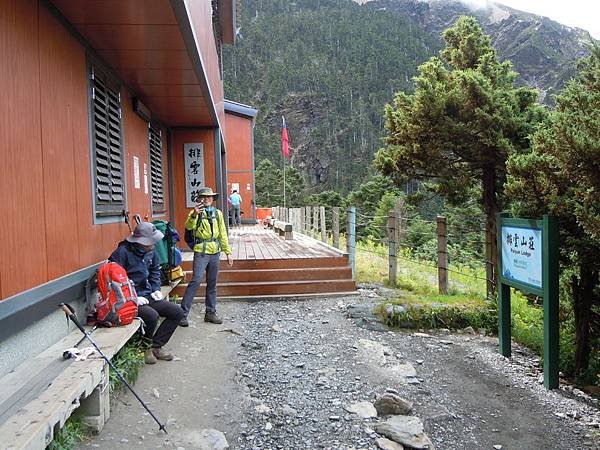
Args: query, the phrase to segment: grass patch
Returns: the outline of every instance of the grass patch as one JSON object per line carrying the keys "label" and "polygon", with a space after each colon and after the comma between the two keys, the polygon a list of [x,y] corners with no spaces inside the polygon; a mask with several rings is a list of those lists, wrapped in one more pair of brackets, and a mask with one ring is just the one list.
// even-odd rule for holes
{"label": "grass patch", "polygon": [[[485,269],[482,264],[479,268],[463,265],[450,264],[448,276],[449,280],[449,295],[439,295],[437,284],[437,269],[431,261],[420,260],[413,256],[409,249],[403,249],[398,255],[398,272],[395,286],[390,286],[388,271],[388,248],[384,245],[367,241],[357,242],[356,263],[357,281],[363,283],[378,282],[400,290],[398,298],[387,302],[386,304],[402,305],[404,308],[396,308],[394,317],[388,317],[386,305],[382,305],[378,312],[390,326],[411,326],[419,328],[443,328],[458,329],[470,326],[476,330],[482,328],[493,334],[497,334],[498,312],[495,300],[486,301]],[[543,308],[519,291],[511,288],[511,312],[512,338],[517,342],[530,348],[541,357],[543,356]],[[573,375],[575,343],[575,335],[571,307],[569,301],[561,302],[560,333],[560,352],[559,369],[566,374]],[[579,381],[586,384],[598,383],[600,379],[600,356],[594,352],[591,356],[590,369],[579,377]],[[561,292],[561,297],[569,297]]]}
{"label": "grass patch", "polygon": [[[137,334],[126,343],[112,359],[112,362],[119,371],[130,384],[133,384],[138,378],[140,370],[145,364],[144,352],[147,345],[142,337]],[[111,393],[117,393],[124,385],[113,370],[110,371],[109,386]]]}
{"label": "grass patch", "polygon": [[72,416],[66,421],[64,426],[55,434],[52,442],[47,446],[46,450],[70,450],[75,448],[77,444],[83,441],[88,436],[86,427],[80,417],[75,415]]}

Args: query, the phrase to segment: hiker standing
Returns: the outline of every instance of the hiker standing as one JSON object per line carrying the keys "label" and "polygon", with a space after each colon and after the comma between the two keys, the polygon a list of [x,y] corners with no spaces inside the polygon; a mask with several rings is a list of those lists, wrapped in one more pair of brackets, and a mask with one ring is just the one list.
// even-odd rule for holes
{"label": "hiker standing", "polygon": [[[164,299],[161,290],[161,273],[158,257],[154,250],[154,245],[163,238],[163,233],[157,230],[154,224],[147,222],[142,222],[135,228],[134,232],[123,241],[119,243],[117,248],[108,259],[117,263],[125,269],[129,278],[134,284],[137,293],[138,315],[144,322],[145,333],[144,337],[151,341],[151,348],[147,349],[145,353],[146,364],[155,364],[158,359],[168,361],[173,359],[172,355],[164,351],[162,347],[166,345],[177,327],[179,322],[185,315],[181,307]],[[166,317],[155,332],[159,317]]]}
{"label": "hiker standing", "polygon": [[186,230],[191,230],[195,238],[193,268],[193,277],[186,290],[181,303],[185,315],[178,324],[184,327],[189,326],[187,317],[191,309],[193,299],[200,284],[204,271],[206,273],[205,315],[203,321],[218,324],[223,323],[216,313],[217,289],[217,280],[219,268],[221,250],[226,254],[229,265],[233,265],[233,259],[228,241],[227,232],[222,212],[212,205],[218,194],[213,192],[211,188],[204,187],[199,190],[198,197],[200,203],[191,211],[185,224]]}
{"label": "hiker standing", "polygon": [[230,197],[233,213],[233,225],[241,226],[241,206],[242,198],[237,190],[233,190],[233,191]]}

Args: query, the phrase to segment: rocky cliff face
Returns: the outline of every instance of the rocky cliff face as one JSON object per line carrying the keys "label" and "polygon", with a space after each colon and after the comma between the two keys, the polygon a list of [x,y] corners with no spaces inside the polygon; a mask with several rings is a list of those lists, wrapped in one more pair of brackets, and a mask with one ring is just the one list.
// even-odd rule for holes
{"label": "rocky cliff face", "polygon": [[540,91],[540,100],[548,104],[554,103],[551,94],[557,93],[576,72],[576,61],[589,53],[588,46],[594,41],[589,33],[583,30],[566,26],[547,18],[512,9],[503,5],[491,2],[484,8],[474,9],[457,0],[433,0],[429,1],[407,0],[375,0],[366,2],[362,0],[363,6],[410,17],[431,33],[440,38],[443,30],[451,26],[460,15],[473,15],[491,37],[501,59],[508,59],[512,61],[515,69],[520,75],[518,82],[536,88]]}

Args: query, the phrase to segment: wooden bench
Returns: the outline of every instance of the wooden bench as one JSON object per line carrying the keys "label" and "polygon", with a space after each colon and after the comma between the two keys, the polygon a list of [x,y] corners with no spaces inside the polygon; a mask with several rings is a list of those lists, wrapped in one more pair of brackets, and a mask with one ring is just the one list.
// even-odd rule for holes
{"label": "wooden bench", "polygon": [[278,235],[284,237],[285,240],[289,240],[293,239],[293,235],[292,224],[290,223],[277,220],[275,220],[273,225],[274,231],[278,233]]}
{"label": "wooden bench", "polygon": [[[97,432],[101,431],[110,414],[109,379],[109,367],[101,357],[95,354],[83,361],[77,361],[73,358],[66,360],[62,356],[65,349],[73,347],[84,335],[76,328],[67,336],[34,358],[24,362],[6,375],[0,381],[0,435],[3,441],[2,448],[13,449],[44,449],[52,440],[54,435],[64,424],[74,410],[79,408],[85,423]],[[107,357],[111,358],[120,350],[139,328],[140,322],[136,319],[131,325],[109,328],[99,328],[90,335]],[[79,349],[92,345],[86,340],[80,344]]]}
{"label": "wooden bench", "polygon": [[[84,335],[70,323],[75,330],[34,358],[24,362],[0,379],[0,449],[44,449],[53,439],[55,433],[64,426],[66,421],[77,408],[85,423],[94,432],[99,433],[110,416],[109,366],[99,355],[95,354],[83,361],[77,361],[73,358],[66,360],[62,356],[64,350],[73,347]],[[110,360],[127,342],[139,328],[140,320],[135,320],[131,325],[109,328],[97,328],[91,335],[92,339]],[[161,287],[161,291],[166,299],[181,279]],[[85,339],[78,348],[90,347],[91,343]]]}

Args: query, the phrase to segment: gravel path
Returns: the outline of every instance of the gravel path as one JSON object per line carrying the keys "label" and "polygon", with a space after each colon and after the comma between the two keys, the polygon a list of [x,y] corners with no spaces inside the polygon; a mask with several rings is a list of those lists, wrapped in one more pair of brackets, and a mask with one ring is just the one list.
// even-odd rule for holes
{"label": "gravel path", "polygon": [[[471,334],[392,332],[373,321],[369,313],[373,300],[366,295],[362,297],[255,302],[224,302],[219,309],[227,321],[219,327],[198,322],[188,329],[178,329],[171,347],[181,359],[145,369],[137,386],[163,417],[169,417],[170,433],[168,437],[149,431],[151,425],[128,394],[122,395],[104,433],[80,447],[123,448],[203,448],[195,433],[201,428],[212,428],[222,431],[232,449],[375,449],[378,435],[374,430],[382,418],[362,419],[344,409],[354,403],[364,401],[373,402],[388,390],[413,403],[413,414],[422,420],[427,434],[437,449],[570,449],[599,448],[597,428],[600,417],[597,405],[576,390],[546,391],[538,381],[540,374],[539,361],[525,350],[515,347],[515,356],[510,361],[497,354],[497,339]],[[155,389],[168,394],[159,399],[151,397]]]}

